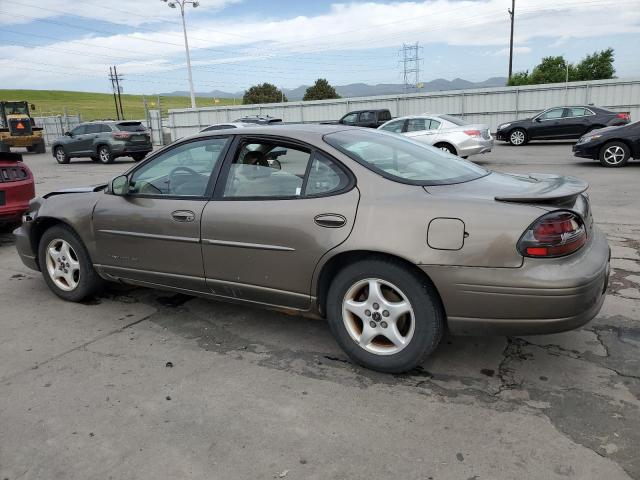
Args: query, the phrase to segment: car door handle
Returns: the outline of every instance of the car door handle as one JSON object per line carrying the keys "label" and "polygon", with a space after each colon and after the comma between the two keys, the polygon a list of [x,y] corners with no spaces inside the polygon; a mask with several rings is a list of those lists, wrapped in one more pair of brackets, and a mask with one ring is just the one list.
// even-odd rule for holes
{"label": "car door handle", "polygon": [[195,219],[195,213],[191,211],[187,210],[179,210],[172,212],[171,216],[175,221],[182,222],[193,222]]}
{"label": "car door handle", "polygon": [[339,228],[347,224],[347,220],[344,216],[337,214],[318,214],[314,219],[315,223],[321,227],[332,228]]}

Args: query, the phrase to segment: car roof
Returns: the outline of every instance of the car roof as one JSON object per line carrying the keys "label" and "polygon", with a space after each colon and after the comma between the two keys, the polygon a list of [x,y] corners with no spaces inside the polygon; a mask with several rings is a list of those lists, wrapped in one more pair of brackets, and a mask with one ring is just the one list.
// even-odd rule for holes
{"label": "car roof", "polygon": [[[354,127],[341,125],[319,124],[279,124],[281,125],[248,126],[241,129],[233,129],[225,130],[223,134],[260,135],[288,136],[294,138],[300,138],[311,135],[321,137],[328,134],[346,130],[360,130],[360,127]],[[201,132],[188,138],[194,138],[220,135],[223,130]]]}

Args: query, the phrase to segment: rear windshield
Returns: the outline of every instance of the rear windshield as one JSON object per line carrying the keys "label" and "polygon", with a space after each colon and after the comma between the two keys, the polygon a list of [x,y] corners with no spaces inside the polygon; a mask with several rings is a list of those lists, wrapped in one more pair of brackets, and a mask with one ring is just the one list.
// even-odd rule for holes
{"label": "rear windshield", "polygon": [[117,128],[122,131],[135,132],[139,132],[146,131],[146,129],[142,124],[141,122],[122,122],[117,124]]}
{"label": "rear windshield", "polygon": [[341,131],[324,136],[324,141],[364,166],[386,177],[399,182],[418,185],[444,185],[464,182],[476,179],[491,173],[472,163],[438,149],[401,136],[384,132],[355,129]]}
{"label": "rear windshield", "polygon": [[445,120],[458,126],[470,125],[468,121],[467,123],[466,121],[454,116],[448,115],[444,114],[446,115],[439,115],[439,117]]}

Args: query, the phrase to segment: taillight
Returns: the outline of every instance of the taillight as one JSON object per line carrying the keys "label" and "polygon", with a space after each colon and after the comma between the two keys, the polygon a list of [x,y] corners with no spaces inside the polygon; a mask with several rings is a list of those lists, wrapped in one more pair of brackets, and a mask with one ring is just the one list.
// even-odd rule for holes
{"label": "taillight", "polygon": [[112,136],[117,139],[128,139],[132,136],[131,135],[129,132],[121,131],[114,131],[113,133],[112,131]]}
{"label": "taillight", "polygon": [[615,116],[618,118],[624,119],[625,120],[629,120],[630,122],[630,114],[625,112],[621,113],[619,113]]}
{"label": "taillight", "polygon": [[587,232],[582,218],[573,212],[565,211],[556,211],[545,215],[537,220],[523,235],[518,243],[518,250],[523,256],[532,257],[556,257],[568,255],[580,249],[587,242]]}
{"label": "taillight", "polygon": [[477,137],[477,138],[481,137],[481,131],[479,130],[465,130],[464,133],[469,136],[473,137]]}

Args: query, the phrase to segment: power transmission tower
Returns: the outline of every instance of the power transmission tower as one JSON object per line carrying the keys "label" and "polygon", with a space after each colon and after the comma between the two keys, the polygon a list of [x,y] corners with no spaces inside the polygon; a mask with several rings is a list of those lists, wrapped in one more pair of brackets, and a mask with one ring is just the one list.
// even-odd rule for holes
{"label": "power transmission tower", "polygon": [[417,41],[415,44],[403,44],[400,52],[402,55],[403,73],[404,87],[404,92],[407,93],[412,89],[417,89],[420,73],[420,62],[422,59],[419,55],[421,47]]}
{"label": "power transmission tower", "polygon": [[514,25],[515,9],[515,0],[512,0],[512,8],[507,10],[510,16],[511,26],[510,39],[509,62],[509,68],[508,77],[510,81],[512,74],[513,50]]}
{"label": "power transmission tower", "polygon": [[115,77],[113,73],[113,67],[110,67],[109,78],[111,82],[112,90],[114,99],[114,103],[116,112],[117,120],[120,120],[120,113],[118,107],[117,95],[116,90],[116,86]]}

